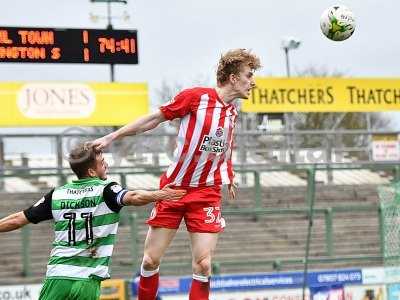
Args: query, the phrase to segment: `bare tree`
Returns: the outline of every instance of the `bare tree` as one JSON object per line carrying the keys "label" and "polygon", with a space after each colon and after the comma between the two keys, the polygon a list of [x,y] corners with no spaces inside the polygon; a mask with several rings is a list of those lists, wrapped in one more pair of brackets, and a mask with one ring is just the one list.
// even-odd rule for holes
{"label": "bare tree", "polygon": [[[158,105],[160,105],[170,100],[179,92],[184,89],[184,84],[181,82],[169,82],[164,79],[162,82],[160,87],[156,89],[156,98],[154,102]],[[210,81],[208,77],[204,75],[198,74],[197,76],[190,80],[189,81],[188,86],[192,87],[195,86],[208,86],[210,85]],[[189,80],[185,80],[186,84]]]}
{"label": "bare tree", "polygon": [[160,87],[156,89],[156,97],[157,97],[154,102],[158,105],[161,105],[170,100],[181,90],[182,90],[183,86],[182,84],[177,82],[171,83],[169,83],[165,80],[163,80]]}

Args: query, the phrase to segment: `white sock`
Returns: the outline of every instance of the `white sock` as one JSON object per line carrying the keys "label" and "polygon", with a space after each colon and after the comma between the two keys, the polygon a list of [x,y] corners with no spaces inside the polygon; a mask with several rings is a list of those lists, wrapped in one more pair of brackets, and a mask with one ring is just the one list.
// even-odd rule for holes
{"label": "white sock", "polygon": [[158,273],[159,271],[159,266],[157,269],[148,271],[146,269],[145,271],[142,264],[141,266],[141,276],[146,277],[150,277]]}
{"label": "white sock", "polygon": [[209,278],[206,276],[194,274],[193,273],[193,277],[192,278],[198,281],[203,282],[205,283],[209,281]]}

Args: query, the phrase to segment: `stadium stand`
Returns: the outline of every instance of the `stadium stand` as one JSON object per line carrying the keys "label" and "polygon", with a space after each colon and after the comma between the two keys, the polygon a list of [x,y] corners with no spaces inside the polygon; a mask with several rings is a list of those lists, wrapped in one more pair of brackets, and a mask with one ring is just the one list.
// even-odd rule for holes
{"label": "stadium stand", "polygon": [[[214,271],[223,273],[285,271],[303,269],[308,224],[307,171],[280,167],[278,162],[256,151],[242,152],[234,151],[233,159],[237,169],[236,178],[240,186],[236,202],[224,201],[224,216],[227,222],[227,226],[219,241],[215,256]],[[389,183],[395,176],[392,171],[376,171],[365,169],[343,169],[339,170],[317,170],[315,176],[316,183],[314,224],[312,234],[309,268],[314,269],[382,265],[379,205],[376,190],[377,185]],[[0,241],[8,247],[0,247],[0,284],[40,282],[44,275],[53,237],[50,223],[30,225],[28,230],[3,234]],[[46,168],[56,174],[58,165],[56,155],[12,154],[6,153],[4,161],[9,173],[22,168],[31,168],[30,172],[36,172],[37,176],[23,177],[18,175],[4,178],[0,195],[0,211],[2,215],[26,208],[37,200],[52,187],[61,183],[57,174],[50,176],[38,168]],[[112,277],[131,279],[140,264],[143,244],[147,229],[144,221],[151,207],[139,208],[125,208],[112,263]],[[133,148],[127,155],[105,153],[106,158],[111,166],[125,168],[118,170],[126,176],[111,174],[111,179],[124,183],[129,188],[154,189],[158,187],[158,173],[140,173],[155,167],[163,168],[171,163],[170,157],[156,138],[157,146],[152,144],[146,150],[156,149],[154,153],[136,153]],[[186,229],[181,228],[167,252],[161,267],[161,275],[191,275],[191,261]],[[128,221],[127,216],[134,212],[138,214],[134,228]],[[354,163],[349,156],[345,156],[344,166]],[[63,159],[61,164],[67,171],[68,163]],[[268,170],[256,169],[261,166],[274,167]],[[258,150],[260,145],[248,145]],[[74,177],[67,175],[68,180]],[[138,144],[149,142],[144,140]]]}
{"label": "stadium stand", "polygon": [[[227,227],[221,236],[215,257],[215,271],[224,273],[247,272],[265,272],[275,270],[294,270],[302,268],[305,249],[308,222],[305,198],[306,187],[302,186],[262,187],[261,208],[264,212],[254,213],[254,200],[254,188],[244,188],[239,191],[238,200],[232,203],[225,200]],[[376,185],[351,185],[333,186],[317,185],[316,194],[316,210],[312,235],[310,269],[381,265],[378,204]],[[0,284],[40,282],[44,274],[53,236],[50,223],[35,225],[29,225],[24,239],[21,231],[3,234],[1,240],[4,247],[0,247]],[[140,214],[137,223],[137,235],[132,235],[131,228],[125,218],[120,227],[118,240],[112,264],[112,275],[116,278],[131,278],[139,265],[147,227],[144,223],[144,218],[150,207],[137,209],[129,208],[129,213],[134,212]],[[186,230],[179,230],[175,239],[166,254],[161,270],[161,275],[180,275],[189,274],[191,269],[189,246]],[[42,193],[14,193],[0,193],[0,210],[3,215],[26,208],[42,196]],[[331,229],[327,216],[332,218]],[[133,253],[136,246],[138,253]]]}

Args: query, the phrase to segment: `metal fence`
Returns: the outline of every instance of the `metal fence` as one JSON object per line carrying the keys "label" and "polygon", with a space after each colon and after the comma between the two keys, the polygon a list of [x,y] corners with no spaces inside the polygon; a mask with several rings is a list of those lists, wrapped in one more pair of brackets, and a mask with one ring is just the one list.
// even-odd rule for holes
{"label": "metal fence", "polygon": [[[236,171],[240,173],[253,173],[255,179],[253,189],[253,206],[246,208],[232,208],[223,211],[225,215],[253,215],[256,221],[260,216],[271,215],[269,216],[286,215],[304,215],[308,220],[310,230],[312,226],[314,215],[323,215],[325,226],[324,238],[325,242],[326,256],[322,257],[309,257],[309,253],[311,238],[310,231],[308,233],[306,244],[306,252],[303,257],[277,257],[271,260],[257,260],[251,259],[245,262],[224,260],[224,261],[214,261],[214,271],[218,272],[221,267],[229,265],[252,264],[272,265],[276,269],[280,269],[282,266],[296,264],[303,264],[307,267],[309,263],[329,263],[341,261],[352,262],[374,261],[378,263],[382,262],[383,249],[382,210],[379,205],[373,204],[365,204],[334,206],[323,208],[314,208],[316,180],[315,179],[315,173],[319,170],[357,170],[361,169],[393,171],[393,180],[398,181],[400,178],[400,169],[398,165],[388,164],[367,164],[362,165],[324,165],[302,166],[298,165],[284,166],[272,166],[268,169],[259,167],[258,169],[237,169]],[[335,213],[349,214],[361,211],[367,211],[377,215],[379,222],[380,251],[379,255],[351,255],[344,256],[336,255],[335,250],[335,241],[333,237],[333,230],[335,222],[342,222],[334,217]],[[260,180],[260,173],[271,171],[301,171],[307,174],[307,184],[304,205],[297,207],[268,209],[263,207]],[[134,214],[124,217],[129,219],[131,238],[131,251],[132,257],[131,264],[126,268],[136,269],[140,260],[139,246],[138,241],[138,219],[143,218],[143,215]],[[23,273],[28,277],[31,269],[30,264],[30,240],[29,225],[22,231],[23,239],[22,245],[23,253],[22,261],[23,263]],[[189,265],[186,261],[181,263],[165,264],[162,268],[167,269],[181,268]],[[127,175],[138,173],[133,171],[123,170],[118,173],[122,183]],[[59,176],[61,184],[65,177],[66,173],[52,173],[53,176]],[[22,176],[36,176],[31,173],[20,174]],[[3,174],[2,177],[15,176],[15,174]],[[54,171],[65,172],[66,170],[59,169]],[[154,173],[159,173],[161,170],[153,170]],[[143,174],[149,171],[143,171],[138,174]],[[19,169],[18,172],[24,172]]]}
{"label": "metal fence", "polygon": [[[373,137],[381,135],[398,137],[399,132],[395,131],[338,130],[314,130],[292,131],[238,131],[235,136],[235,160],[238,165],[265,164],[326,164],[359,163],[373,162]],[[29,167],[30,161],[35,158],[30,154],[35,148],[42,147],[42,151],[50,158],[51,164],[46,167],[61,168],[67,165],[65,159],[71,147],[81,140],[92,140],[100,136],[89,131],[81,130],[75,134],[68,130],[59,134],[0,134],[0,169],[23,168]],[[115,142],[107,151],[112,154],[114,167],[120,166],[122,159],[127,159],[132,165],[144,166],[163,166],[164,157],[172,161],[174,148],[176,141],[176,132],[158,131],[153,133],[142,134],[134,137],[128,137],[121,141]],[[16,150],[10,150],[11,145],[18,142],[21,146]],[[150,160],[143,159],[143,154],[152,155]]]}

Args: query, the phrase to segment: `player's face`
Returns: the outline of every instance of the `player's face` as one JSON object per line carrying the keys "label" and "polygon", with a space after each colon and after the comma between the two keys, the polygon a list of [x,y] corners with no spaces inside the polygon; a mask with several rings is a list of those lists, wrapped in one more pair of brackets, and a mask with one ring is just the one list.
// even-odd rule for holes
{"label": "player's face", "polygon": [[96,176],[103,180],[107,179],[107,175],[108,165],[104,158],[102,154],[100,154],[96,156],[96,162],[94,167],[93,170],[95,172]]}
{"label": "player's face", "polygon": [[235,77],[233,85],[233,87],[236,93],[238,98],[247,99],[249,98],[251,91],[255,86],[254,75],[253,70],[248,66],[243,66],[241,70],[238,75],[234,75]]}

